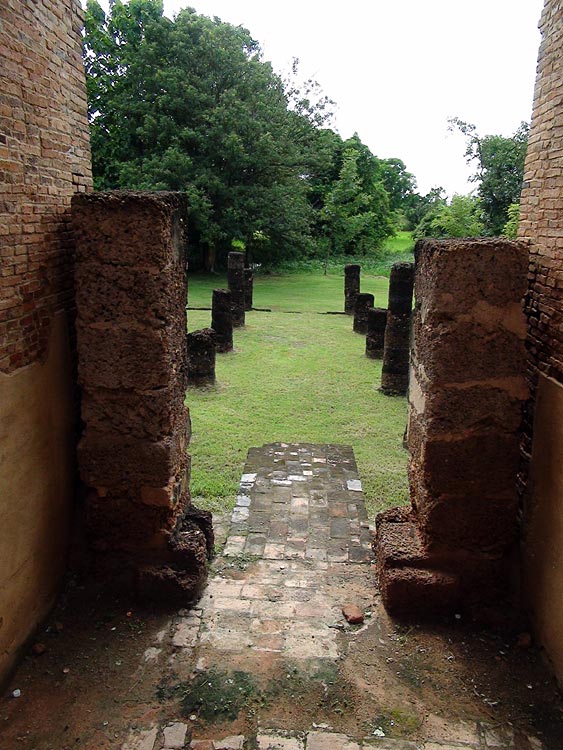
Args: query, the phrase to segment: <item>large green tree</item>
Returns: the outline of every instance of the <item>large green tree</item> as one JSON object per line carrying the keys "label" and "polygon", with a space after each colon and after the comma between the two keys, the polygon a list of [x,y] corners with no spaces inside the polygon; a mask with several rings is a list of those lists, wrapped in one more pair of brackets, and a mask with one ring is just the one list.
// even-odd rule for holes
{"label": "large green tree", "polygon": [[479,237],[484,233],[484,225],[481,218],[482,214],[481,200],[475,196],[454,195],[450,202],[442,201],[436,202],[430,211],[426,213],[415,229],[414,234],[415,240],[423,237],[444,238]]}
{"label": "large green tree", "polygon": [[529,129],[528,123],[522,122],[512,137],[496,135],[479,136],[475,125],[463,121],[458,118],[451,118],[450,127],[460,130],[467,138],[467,146],[465,155],[469,163],[476,165],[476,170],[471,179],[478,184],[478,195],[480,199],[485,233],[491,235],[500,235],[509,217],[508,212],[510,205],[519,202],[522,184]]}
{"label": "large green tree", "polygon": [[297,60],[287,81],[283,81],[262,58],[260,47],[246,29],[201,16],[191,9],[180,11],[173,21],[163,16],[162,0],[114,0],[107,15],[96,0],[87,0],[84,46],[95,184],[98,189],[128,188],[185,190],[190,200],[190,247],[199,249],[210,267],[222,264],[234,242],[250,250],[253,261],[272,263],[292,256],[323,252],[328,244],[334,252],[361,253],[377,250],[383,239],[393,233],[394,213],[410,190],[411,178],[400,159],[378,160],[356,134],[346,141],[329,128],[332,104],[312,79],[299,84]]}
{"label": "large green tree", "polygon": [[383,239],[394,232],[390,219],[388,196],[382,182],[370,181],[367,185],[363,182],[361,174],[361,152],[350,146],[344,151],[342,165],[338,177],[327,194],[321,213],[325,226],[325,231],[334,254],[363,254],[378,249]]}
{"label": "large green tree", "polygon": [[162,15],[162,0],[132,0],[127,4],[115,0],[107,16],[96,0],[89,0],[86,12],[85,55],[89,100],[95,185],[99,188],[177,189],[187,191],[190,205],[192,242],[208,249],[207,255],[224,257],[235,238],[248,243],[258,233],[267,240],[259,245],[261,252],[269,257],[306,251],[311,243],[312,210],[307,195],[308,185],[303,176],[314,168],[317,155],[312,147],[315,128],[327,118],[326,101],[316,108],[299,101],[299,90],[292,91],[293,107],[283,82],[262,59],[259,46],[247,30],[198,15],[191,8],[180,12],[173,22]]}

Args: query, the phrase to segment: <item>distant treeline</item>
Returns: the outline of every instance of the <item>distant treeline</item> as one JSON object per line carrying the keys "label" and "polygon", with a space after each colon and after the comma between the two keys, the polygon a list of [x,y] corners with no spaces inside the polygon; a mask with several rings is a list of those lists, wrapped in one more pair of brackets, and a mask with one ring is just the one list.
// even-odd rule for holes
{"label": "distant treeline", "polygon": [[297,258],[374,255],[397,228],[413,228],[434,208],[445,203],[439,187],[425,196],[417,194],[415,180],[400,159],[378,159],[357,135],[345,141],[331,128],[333,105],[314,80],[300,81],[297,61],[284,81],[262,57],[261,48],[246,29],[200,15],[191,9],[181,10],[173,21],[163,16],[162,0],[114,0],[107,15],[96,0],[87,0],[84,47],[95,186],[99,189],[128,189],[179,190],[187,192],[190,209],[190,255],[208,268],[224,266],[227,253],[234,247],[246,249],[253,261],[273,264]]}

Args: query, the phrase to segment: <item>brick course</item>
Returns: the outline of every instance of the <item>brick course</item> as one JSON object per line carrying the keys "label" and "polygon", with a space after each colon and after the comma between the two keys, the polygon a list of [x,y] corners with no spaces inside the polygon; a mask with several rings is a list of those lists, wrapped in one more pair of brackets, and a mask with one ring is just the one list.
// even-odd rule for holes
{"label": "brick course", "polygon": [[45,361],[52,318],[59,311],[72,309],[72,260],[73,246],[68,211],[72,194],[89,190],[91,186],[90,154],[83,66],[81,56],[80,33],[82,26],[82,10],[77,0],[3,0],[0,6],[0,57],[3,63],[0,78],[0,180],[2,187],[0,206],[0,229],[2,260],[0,278],[0,371],[8,373],[36,361]]}
{"label": "brick course", "polygon": [[524,461],[522,484],[525,484],[532,440],[533,407],[539,372],[563,384],[563,229],[561,222],[563,203],[563,120],[560,103],[563,92],[563,0],[547,0],[540,22],[542,41],[539,52],[533,115],[531,125],[521,203],[519,237],[530,241],[527,306],[528,324],[528,378],[532,393],[532,399],[527,409],[525,429],[522,446]]}
{"label": "brick course", "polygon": [[540,23],[542,41],[539,52],[534,104],[521,202],[520,237],[530,242],[527,306],[528,325],[527,346],[528,353],[527,374],[531,396],[526,408],[521,448],[520,482],[522,527],[523,588],[526,606],[531,611],[536,636],[551,658],[559,678],[563,682],[563,546],[563,513],[561,477],[563,394],[563,33],[563,0],[546,0]]}

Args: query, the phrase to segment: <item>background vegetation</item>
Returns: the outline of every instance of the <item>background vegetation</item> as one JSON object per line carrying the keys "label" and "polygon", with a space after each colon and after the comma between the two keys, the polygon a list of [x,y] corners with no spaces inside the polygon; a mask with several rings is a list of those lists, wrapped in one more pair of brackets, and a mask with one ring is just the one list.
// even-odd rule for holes
{"label": "background vegetation", "polygon": [[300,82],[297,62],[287,80],[282,80],[262,58],[260,47],[247,30],[196,14],[192,9],[181,10],[174,20],[163,17],[161,0],[130,0],[129,4],[114,0],[107,16],[96,0],[88,0],[84,44],[95,185],[99,189],[127,188],[184,190],[189,196],[192,264],[200,262],[209,270],[222,267],[233,245],[246,248],[253,262],[280,263],[295,259],[376,254],[401,223],[405,199],[414,191],[414,179],[400,159],[378,159],[356,134],[345,141],[331,129],[332,105],[313,80]]}
{"label": "background vegetation", "polygon": [[[235,331],[235,352],[217,356],[217,385],[209,388],[189,388],[186,399],[192,418],[192,493],[195,504],[218,511],[232,507],[248,448],[278,441],[294,442],[342,443],[353,446],[371,515],[384,507],[405,503],[408,499],[406,468],[407,455],[402,443],[406,420],[406,398],[384,396],[378,391],[382,362],[365,358],[365,337],[352,332],[351,316],[320,314],[343,309],[343,275],[317,274],[259,277],[255,284],[256,306],[272,308],[272,313],[248,312],[246,328]],[[212,287],[226,283],[222,277],[212,279],[197,275],[190,278],[189,305],[202,307],[210,304]],[[388,281],[383,278],[369,275],[362,271],[362,290],[374,293],[377,305],[387,306]],[[210,312],[188,310],[188,327],[193,330],[210,325]]]}
{"label": "background vegetation", "polygon": [[344,141],[331,127],[333,104],[313,80],[300,81],[298,61],[284,81],[263,58],[260,46],[247,29],[200,15],[188,7],[171,20],[163,16],[162,0],[113,0],[107,15],[96,0],[87,0],[84,46],[95,187],[99,189],[128,188],[185,190],[189,199],[190,221],[189,234],[192,267],[224,268],[228,252],[234,247],[248,251],[248,260],[274,269],[323,260],[327,267],[347,256],[383,263],[385,242],[399,230],[415,230],[415,236],[452,237],[501,234],[514,237],[528,131],[524,122],[511,137],[478,134],[474,125],[455,118],[449,124],[467,137],[466,157],[475,167],[476,194],[447,199],[439,186],[424,195],[417,193],[415,180],[400,158],[379,159],[356,135]]}

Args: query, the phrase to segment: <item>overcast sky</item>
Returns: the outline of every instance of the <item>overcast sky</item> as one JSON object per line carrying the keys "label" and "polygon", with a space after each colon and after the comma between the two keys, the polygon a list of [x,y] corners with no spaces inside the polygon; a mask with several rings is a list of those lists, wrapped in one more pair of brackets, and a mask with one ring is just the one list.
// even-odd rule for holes
{"label": "overcast sky", "polygon": [[447,118],[455,116],[475,124],[480,134],[512,134],[522,120],[530,120],[537,55],[540,39],[537,27],[544,0],[332,0],[286,0],[282,3],[263,0],[164,0],[165,14],[171,17],[182,7],[190,6],[200,13],[248,28],[278,72],[287,71],[293,57],[299,57],[303,72],[316,78],[326,94],[337,103],[335,126],[344,139],[356,132],[378,157],[400,157],[416,177],[421,193],[440,184],[449,194],[469,192],[474,186],[466,181],[471,171],[464,161],[464,137],[448,132]]}

